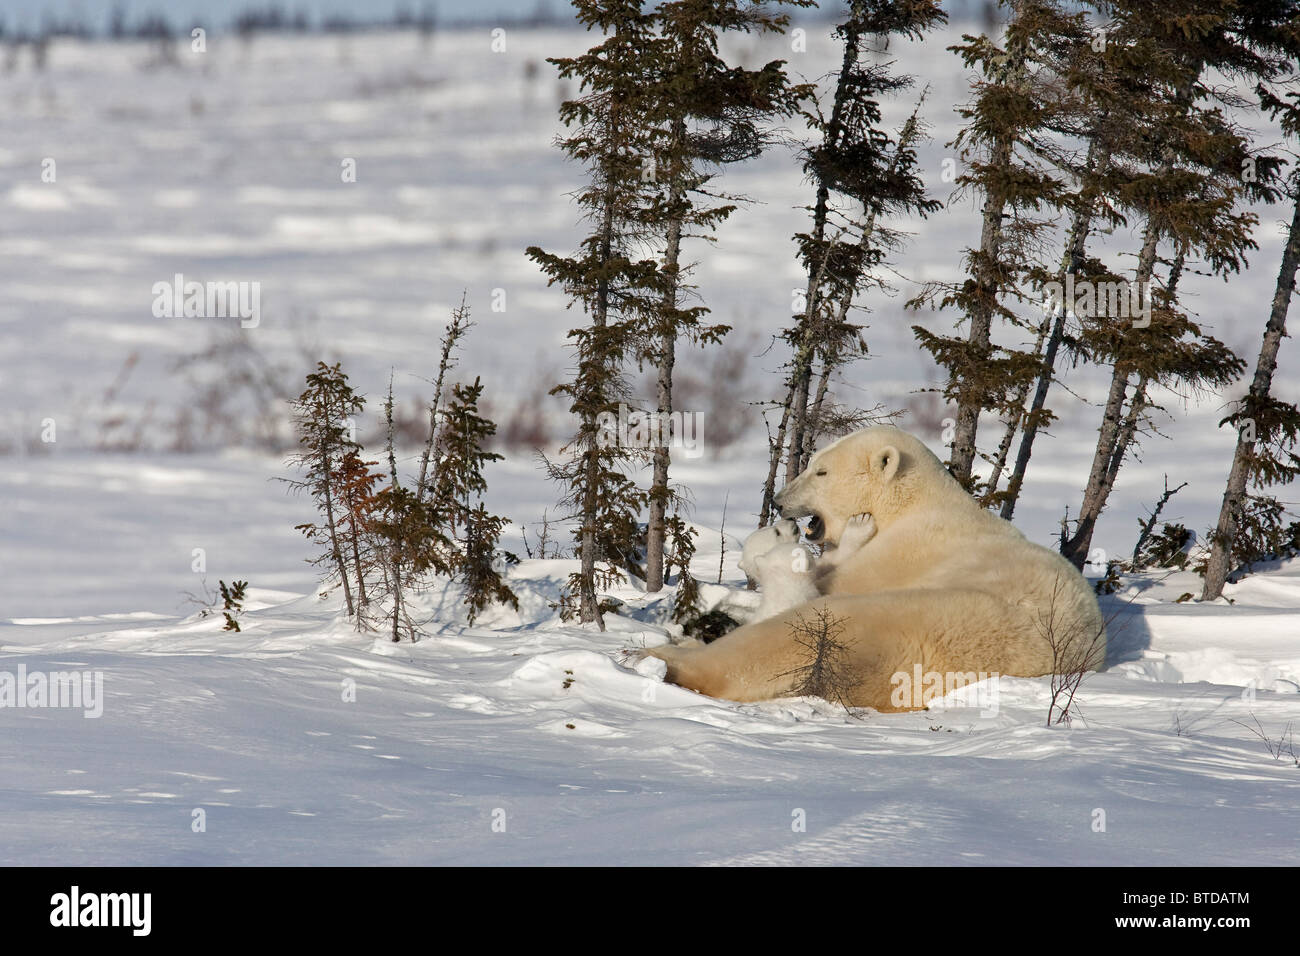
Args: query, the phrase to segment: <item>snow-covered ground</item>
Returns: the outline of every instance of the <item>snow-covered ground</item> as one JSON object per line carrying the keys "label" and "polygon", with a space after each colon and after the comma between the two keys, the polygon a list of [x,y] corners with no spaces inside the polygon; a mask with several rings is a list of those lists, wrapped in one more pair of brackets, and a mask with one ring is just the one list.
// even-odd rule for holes
{"label": "snow-covered ground", "polygon": [[[1048,729],[1046,680],[1002,680],[996,709],[959,705],[908,715],[855,714],[812,699],[743,706],[703,698],[633,670],[621,650],[665,639],[662,600],[620,591],[628,611],[604,635],[561,624],[551,609],[566,562],[526,562],[511,572],[523,606],[465,628],[454,589],[428,596],[429,637],[400,647],[353,633],[316,591],[308,546],[294,529],[310,508],[268,479],[289,474],[278,454],[222,445],[207,421],[250,421],[267,410],[212,364],[173,365],[221,338],[213,319],[154,319],[152,284],[172,277],[259,281],[264,315],[243,339],[296,389],[307,355],[338,358],[374,406],[394,367],[399,397],[412,407],[426,389],[440,325],[465,288],[477,322],[461,361],[504,417],[564,370],[563,331],[578,318],[521,253],[526,244],[570,250],[581,232],[568,196],[580,176],[552,147],[558,89],[542,59],[583,49],[581,32],[510,32],[506,53],[492,53],[486,33],[439,34],[428,51],[410,34],[221,40],[177,68],[152,67],[147,47],[55,44],[44,75],[20,67],[1,87],[0,447],[0,673],[79,671],[103,674],[102,717],[71,709],[0,708],[0,863],[1217,863],[1288,863],[1300,852],[1300,767],[1272,757],[1250,726],[1277,740],[1300,718],[1300,564],[1269,568],[1226,590],[1234,604],[1176,603],[1199,585],[1192,574],[1138,576],[1106,603],[1115,642],[1111,669],[1087,680],[1073,727]],[[787,315],[798,272],[789,251],[807,197],[788,154],[778,151],[729,175],[727,186],[761,201],[737,213],[696,275],[704,299],[751,344],[731,404],[771,394],[780,352],[762,352]],[[1215,428],[1224,396],[1186,407],[1167,395],[1175,419],[1122,474],[1096,543],[1123,557],[1163,479],[1189,482],[1165,515],[1203,531],[1218,507],[1232,439]],[[703,529],[695,574],[716,581],[724,501],[728,539],[722,580],[737,590],[739,540],[753,525],[765,436],[755,422],[727,448],[710,443],[707,417],[703,457],[675,465]],[[1032,539],[1049,544],[1065,504],[1076,507],[1099,410],[1076,400],[1040,446],[1016,522]],[[874,301],[868,336],[875,358],[851,374],[844,395],[897,406],[936,377],[911,340],[912,322],[943,329],[956,316],[903,313],[900,297]],[[1278,259],[1277,212],[1264,212],[1254,268],[1231,282],[1188,282],[1206,325],[1253,361]],[[936,196],[962,77],[940,38],[897,50],[901,68],[929,77],[935,139],[924,153]],[[923,223],[898,265],[901,286],[950,275],[977,230],[968,204]],[[490,468],[490,506],[534,531],[555,496],[526,448]],[[251,581],[249,609],[237,635],[187,601],[221,579]],[[749,53],[755,63],[781,55],[811,78],[829,69],[835,51],[816,26],[805,54],[775,45]],[[1095,401],[1100,380],[1072,373],[1070,386]],[[938,446],[933,422],[901,421]],[[708,366],[688,356],[683,371],[707,379]],[[44,159],[56,161],[57,182],[41,182]],[[347,158],[356,159],[357,183],[339,178]],[[1300,360],[1287,342],[1282,370]],[[522,553],[517,524],[506,546]],[[39,440],[49,418],[58,440]]]}
{"label": "snow-covered ground", "polygon": [[[813,698],[741,705],[708,699],[634,671],[622,650],[664,640],[663,601],[620,590],[629,612],[603,635],[560,624],[549,606],[572,562],[526,561],[511,573],[521,611],[492,611],[474,628],[462,627],[455,588],[426,597],[432,634],[414,646],[361,637],[339,621],[339,601],[317,599],[303,574],[294,582],[289,535],[248,535],[273,509],[252,509],[232,528],[214,500],[218,487],[251,492],[255,483],[220,460],[151,465],[149,486],[129,488],[110,477],[124,463],[82,459],[83,481],[109,486],[95,507],[69,508],[83,527],[54,537],[68,563],[50,572],[53,557],[31,556],[68,591],[67,615],[11,619],[0,625],[0,672],[100,672],[102,717],[86,718],[76,709],[0,709],[0,863],[496,863],[1283,864],[1300,853],[1300,770],[1291,759],[1274,760],[1249,728],[1256,720],[1275,739],[1300,713],[1300,652],[1294,632],[1300,605],[1300,567],[1283,568],[1229,587],[1234,606],[1198,607],[1173,601],[1194,585],[1190,575],[1140,579],[1128,593],[1106,601],[1115,644],[1113,668],[1086,681],[1072,728],[1046,728],[1047,680],[1002,680],[996,696],[905,715],[854,714]],[[169,525],[183,509],[208,546],[210,579],[240,558],[254,584],[238,635],[213,616],[88,613],[82,591],[154,571],[134,570],[137,552],[189,551]],[[156,536],[122,542],[122,514],[155,514]],[[42,491],[10,484],[4,492],[30,515],[50,506]],[[707,534],[694,571],[714,581],[719,553]],[[203,472],[219,478],[206,498],[195,493]],[[740,574],[729,566],[723,579],[739,590]]]}

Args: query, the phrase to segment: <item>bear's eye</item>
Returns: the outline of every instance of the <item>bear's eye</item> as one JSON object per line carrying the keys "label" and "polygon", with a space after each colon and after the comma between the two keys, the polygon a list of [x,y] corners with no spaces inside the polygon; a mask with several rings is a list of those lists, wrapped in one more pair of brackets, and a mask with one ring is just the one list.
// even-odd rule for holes
{"label": "bear's eye", "polygon": [[816,476],[824,476],[828,473],[824,468],[815,472]]}

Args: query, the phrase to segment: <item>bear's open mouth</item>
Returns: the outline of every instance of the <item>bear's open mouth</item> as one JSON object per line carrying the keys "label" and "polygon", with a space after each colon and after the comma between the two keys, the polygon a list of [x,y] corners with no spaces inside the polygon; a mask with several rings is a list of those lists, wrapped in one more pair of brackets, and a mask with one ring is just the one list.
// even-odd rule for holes
{"label": "bear's open mouth", "polygon": [[821,541],[825,533],[825,523],[820,515],[814,513],[809,522],[805,533],[808,540],[815,543]]}

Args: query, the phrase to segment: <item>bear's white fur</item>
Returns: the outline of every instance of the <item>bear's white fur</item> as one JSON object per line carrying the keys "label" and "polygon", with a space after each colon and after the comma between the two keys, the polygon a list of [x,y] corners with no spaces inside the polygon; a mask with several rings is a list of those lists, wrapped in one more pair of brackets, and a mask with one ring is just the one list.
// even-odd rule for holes
{"label": "bear's white fur", "polygon": [[845,626],[837,639],[844,647],[853,684],[842,694],[846,703],[889,711],[922,708],[929,698],[911,698],[901,703],[893,693],[901,673],[971,674],[979,672],[1024,677],[1103,666],[1106,642],[1105,626],[1092,590],[1079,572],[1057,553],[1028,541],[1017,529],[978,505],[920,440],[892,426],[878,426],[852,433],[814,455],[806,469],[775,500],[785,518],[812,516],[812,527],[828,544],[839,544],[853,515],[871,514],[878,532],[870,545],[817,568],[819,596],[767,619],[747,624],[707,645],[655,647],[647,653],[667,661],[667,680],[715,697],[747,702],[790,695],[796,671],[807,664],[808,651],[791,628],[823,609]]}
{"label": "bear's white fur", "polygon": [[809,547],[801,542],[798,525],[791,519],[783,519],[753,532],[744,542],[739,568],[758,583],[761,602],[750,621],[763,620],[819,596],[817,579],[869,541],[877,530],[871,515],[855,515],[848,523],[838,546],[826,551],[819,560]]}

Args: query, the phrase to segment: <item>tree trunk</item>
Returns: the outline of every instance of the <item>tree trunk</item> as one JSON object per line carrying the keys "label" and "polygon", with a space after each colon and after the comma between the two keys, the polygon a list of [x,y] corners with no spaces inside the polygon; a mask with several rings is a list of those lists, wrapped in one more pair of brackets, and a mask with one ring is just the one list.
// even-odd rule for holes
{"label": "tree trunk", "polygon": [[1093,493],[1085,498],[1076,527],[1075,535],[1070,539],[1068,552],[1063,552],[1080,570],[1087,561],[1096,524],[1112,489],[1119,469],[1135,435],[1142,413],[1146,406],[1147,376],[1143,374],[1139,376],[1128,410],[1115,432],[1111,453],[1101,477],[1095,486],[1090,482]]}
{"label": "tree trunk", "polygon": [[[1054,379],[1055,362],[1064,334],[1067,318],[1066,305],[1062,299],[1060,311],[1053,318],[1032,400],[1024,415],[1021,439],[1000,516],[1005,520],[1011,520],[1022,486],[1035,439],[1041,425],[1047,394]],[[1095,192],[1075,211],[1058,281],[1064,286],[1068,275],[1077,275],[1083,260],[1096,208],[1097,196]],[[1088,150],[1092,154],[1099,149],[1101,156],[1089,155],[1087,165],[1094,177],[1104,175],[1110,164],[1109,147],[1098,147],[1095,131]],[[1093,130],[1100,130],[1100,121]]]}
{"label": "tree trunk", "polygon": [[[803,456],[808,401],[816,342],[816,321],[820,311],[820,285],[826,266],[825,255],[822,262],[809,274],[801,333],[797,342],[791,368],[788,432],[788,453],[786,457],[786,483],[797,477],[804,465]],[[856,66],[860,45],[860,33],[849,29],[845,35],[845,45],[830,119],[827,123],[823,144],[833,149],[841,136],[845,106],[849,91],[846,79]],[[819,179],[813,213],[813,226],[810,234],[815,247],[824,244],[828,215],[830,190],[826,182]],[[772,451],[779,468],[779,458],[787,449],[784,443]]]}
{"label": "tree trunk", "polygon": [[[653,476],[649,499],[649,512],[647,532],[646,589],[648,593],[656,593],[662,589],[664,582],[664,552],[666,511],[669,495],[668,476],[671,459],[669,447],[655,447],[653,455]],[[659,419],[656,428],[662,429],[672,412],[672,379],[675,345],[672,334],[664,333],[657,382]]]}
{"label": "tree trunk", "polygon": [[1021,438],[1011,476],[1008,481],[1007,495],[1003,502],[1000,514],[1003,519],[1010,521],[1023,485],[1024,477],[1032,451],[1032,446],[1041,424],[1047,394],[1054,377],[1055,362],[1064,333],[1066,318],[1066,310],[1063,302],[1060,309],[1051,321],[1051,329],[1048,335],[1042,361],[1042,366],[1029,407],[1024,411]]}
{"label": "tree trunk", "polygon": [[1103,484],[1103,492],[1097,506],[1097,514],[1103,509],[1107,498],[1115,483],[1118,472],[1135,437],[1143,414],[1147,405],[1147,388],[1149,384],[1149,376],[1143,372],[1139,377],[1130,400],[1128,410],[1116,436],[1115,445]]}
{"label": "tree trunk", "polygon": [[[788,450],[786,457],[786,483],[791,481],[803,470],[802,453],[809,392],[818,336],[817,321],[820,310],[820,287],[830,253],[827,249],[817,270],[809,275],[806,289],[805,308],[799,340],[793,357],[790,379],[790,412]],[[818,244],[824,243],[829,191],[824,185],[819,187],[814,212],[814,237]]]}
{"label": "tree trunk", "polygon": [[[969,310],[969,327],[965,368],[958,368],[956,425],[949,460],[949,470],[963,486],[970,487],[977,450],[978,419],[986,403],[982,389],[975,388],[972,382],[974,367],[986,360],[991,348],[991,325],[1000,288],[998,277],[1003,237],[1002,222],[1006,207],[1006,198],[999,190],[987,191],[983,211],[979,253],[975,257],[971,277],[975,284],[975,299]],[[1015,85],[1023,82],[1026,51],[1021,42],[1008,43],[1006,69],[1000,81],[1005,85]],[[1014,153],[1015,137],[1003,134],[995,138],[989,165],[1003,171],[1009,169]],[[1010,28],[1019,16],[1021,4],[1013,1]]]}
{"label": "tree trunk", "polygon": [[[1238,426],[1238,439],[1218,521],[1212,539],[1201,601],[1214,600],[1221,596],[1231,565],[1231,543],[1236,534],[1244,504],[1249,474],[1249,461],[1253,454],[1255,441],[1247,441],[1243,430]],[[1270,313],[1249,394],[1250,399],[1263,399],[1269,396],[1281,341],[1286,334],[1285,326],[1291,298],[1295,289],[1297,270],[1300,265],[1300,199],[1297,199],[1287,241],[1283,254]]]}
{"label": "tree trunk", "polygon": [[823,412],[830,376],[836,366],[838,351],[833,345],[824,353],[816,391],[805,429],[805,437],[802,457],[805,465],[811,459],[816,442],[820,436]]}
{"label": "tree trunk", "polygon": [[[1006,464],[1015,435],[1027,413],[1023,408],[1028,395],[1029,385],[1026,383],[1019,388],[1014,405],[1020,411],[1006,422],[1004,432],[994,459],[990,477],[980,500],[981,506],[990,507],[994,501]],[[1042,356],[1052,321],[1051,316],[1045,316],[1039,327],[1035,342],[1033,355],[1036,357]]]}
{"label": "tree trunk", "polygon": [[785,445],[785,437],[790,416],[793,396],[793,385],[787,389],[786,400],[782,408],[782,414],[776,437],[770,441],[769,469],[764,485],[760,514],[759,528],[766,527],[772,517],[774,504],[775,483]]}
{"label": "tree trunk", "polygon": [[[581,422],[583,441],[583,485],[581,499],[581,517],[579,593],[581,623],[596,623],[600,631],[606,630],[595,589],[596,541],[596,524],[598,519],[600,452],[597,436],[598,426],[595,412],[587,400]],[[607,263],[612,255],[614,198],[612,185],[607,188],[602,213],[600,251],[601,263]],[[598,281],[592,308],[592,324],[601,331],[606,327],[609,303],[609,281],[603,275]],[[600,363],[606,361],[604,355],[586,355],[580,361]],[[598,346],[603,347],[598,336]]]}
{"label": "tree trunk", "polygon": [[[401,570],[404,557],[403,553],[404,533],[399,533],[396,544],[386,544],[384,549],[389,551],[383,564],[391,567],[390,583],[393,603],[391,638],[392,642],[400,642],[400,626],[404,601],[404,596]],[[396,494],[399,489],[399,481],[395,453],[393,406],[392,371],[385,410],[387,433],[387,451],[390,468],[390,477],[392,500],[397,501]],[[422,463],[422,473],[427,462],[427,456]],[[397,516],[390,514],[390,519]]]}
{"label": "tree trunk", "polygon": [[360,539],[362,535],[361,508],[355,497],[355,490],[346,485],[343,492],[345,505],[348,512],[348,522],[350,533],[350,548],[356,577],[357,593],[357,629],[362,630],[361,610],[370,605],[365,586],[365,578],[359,550]]}
{"label": "tree trunk", "polygon": [[[1121,417],[1131,371],[1130,365],[1117,357],[1113,370],[1112,381],[1096,446],[1088,484],[1085,490],[1075,532],[1062,548],[1062,554],[1080,570],[1087,559],[1096,522],[1105,505],[1118,465],[1115,461],[1118,448],[1121,462],[1124,450],[1119,448],[1123,424]],[[1139,289],[1145,288],[1150,299],[1150,282],[1157,258],[1158,236],[1155,226],[1148,221],[1135,279]],[[1134,407],[1144,404],[1146,379],[1142,378],[1132,400]]]}
{"label": "tree trunk", "polygon": [[322,451],[322,466],[324,478],[323,488],[327,525],[334,559],[344,591],[347,614],[352,617],[356,612],[349,583],[346,563],[338,537],[333,505],[333,482],[332,461],[327,451]]}
{"label": "tree trunk", "polygon": [[1074,535],[1063,545],[1061,553],[1077,567],[1081,569],[1086,560],[1096,519],[1100,512],[1098,503],[1102,498],[1102,488],[1108,474],[1117,436],[1121,427],[1121,416],[1127,392],[1130,371],[1121,363],[1117,363],[1114,370],[1092,465]]}
{"label": "tree trunk", "polygon": [[[1002,220],[1005,204],[1000,194],[990,193],[986,198],[983,212],[980,247],[973,273],[976,289],[976,299],[969,313],[967,368],[957,369],[958,380],[956,423],[949,461],[949,470],[963,486],[970,486],[975,455],[979,416],[985,404],[983,395],[976,393],[970,381],[974,376],[970,367],[986,359],[991,347],[991,326],[998,286],[995,276],[1002,238]],[[1012,155],[1012,141],[1004,136],[995,145],[990,165],[1001,168],[1008,166]]]}
{"label": "tree trunk", "polygon": [[433,396],[429,404],[429,422],[426,443],[422,454],[419,475],[416,487],[416,498],[422,500],[426,489],[436,483],[438,466],[435,458],[433,475],[429,475],[429,466],[435,447],[438,430],[437,423],[445,375],[450,362],[450,354],[460,333],[460,324],[465,314],[465,294],[463,293],[459,308],[453,312],[453,320],[446,333],[441,352],[438,372],[434,385]]}
{"label": "tree trunk", "polygon": [[[675,360],[676,327],[673,313],[677,306],[680,244],[683,225],[681,215],[676,215],[669,224],[664,260],[664,270],[671,277],[662,302],[663,314],[660,319],[660,343],[657,358],[657,418],[653,434],[661,435],[666,423],[670,423],[672,410],[672,379]],[[664,566],[665,518],[669,496],[668,477],[671,458],[669,448],[665,445],[655,447],[653,455],[653,475],[648,504],[646,575],[646,592],[655,594],[664,587]],[[677,212],[685,196],[680,183],[684,171],[676,168],[672,207]],[[678,119],[674,124],[674,140],[679,144],[684,143],[686,130],[684,122]]]}

